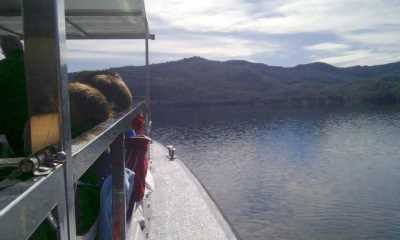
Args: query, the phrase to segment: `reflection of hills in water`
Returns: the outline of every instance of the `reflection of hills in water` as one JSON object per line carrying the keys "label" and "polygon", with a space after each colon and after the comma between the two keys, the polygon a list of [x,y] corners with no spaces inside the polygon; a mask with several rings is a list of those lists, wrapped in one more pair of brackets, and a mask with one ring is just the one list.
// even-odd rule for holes
{"label": "reflection of hills in water", "polygon": [[[340,68],[323,63],[314,63],[285,68],[243,61],[228,61],[222,62],[209,60],[197,57],[182,59],[184,60],[151,65],[153,103],[189,105],[200,104],[254,104],[297,105],[340,105],[354,103],[390,104],[400,102],[400,62],[376,66],[360,66]],[[144,86],[145,72],[144,67],[123,67],[113,69],[118,71],[133,89],[138,93],[144,93]]]}
{"label": "reflection of hills in water", "polygon": [[192,169],[209,191],[243,239],[261,240],[266,239],[329,239],[398,239],[400,235],[399,223],[400,200],[400,162],[398,158],[400,129],[400,115],[398,109],[363,109],[313,110],[305,109],[301,111],[286,110],[282,111],[270,110],[263,107],[215,107],[213,108],[184,108],[166,108],[154,109],[153,122],[153,135],[164,144],[172,144],[176,147],[178,156]]}

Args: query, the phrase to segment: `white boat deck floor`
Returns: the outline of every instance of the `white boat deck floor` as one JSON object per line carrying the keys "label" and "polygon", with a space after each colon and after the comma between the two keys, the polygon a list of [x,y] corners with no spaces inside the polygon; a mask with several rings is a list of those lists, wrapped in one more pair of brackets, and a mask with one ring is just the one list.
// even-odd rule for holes
{"label": "white boat deck floor", "polygon": [[152,194],[151,201],[151,217],[149,229],[149,239],[156,240],[202,240],[236,239],[232,230],[212,200],[198,181],[179,159],[171,162],[167,157],[168,153],[166,148],[159,143],[154,142],[151,146],[151,172],[154,178],[155,184],[155,190]]}

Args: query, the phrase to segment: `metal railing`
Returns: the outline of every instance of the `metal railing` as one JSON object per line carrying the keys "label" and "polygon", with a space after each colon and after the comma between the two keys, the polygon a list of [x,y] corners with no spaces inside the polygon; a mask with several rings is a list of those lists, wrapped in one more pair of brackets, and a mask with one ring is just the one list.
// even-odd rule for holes
{"label": "metal railing", "polygon": [[[67,239],[66,212],[67,210],[66,205],[67,193],[65,189],[65,181],[64,177],[65,165],[64,164],[55,168],[48,176],[34,177],[25,181],[21,181],[7,188],[3,189],[0,193],[0,225],[1,239],[27,239],[53,210],[56,212],[60,239]],[[124,151],[124,142],[123,135],[129,128],[129,124],[132,119],[140,113],[145,111],[145,106],[144,102],[137,102],[130,110],[119,115],[97,126],[76,139],[72,140],[72,146],[73,176],[69,176],[74,179],[74,187],[77,181],[105,150],[111,146],[113,183],[113,219],[118,220],[115,229],[120,229],[119,236],[123,239],[122,235],[125,234],[125,211],[124,170],[125,166]]]}

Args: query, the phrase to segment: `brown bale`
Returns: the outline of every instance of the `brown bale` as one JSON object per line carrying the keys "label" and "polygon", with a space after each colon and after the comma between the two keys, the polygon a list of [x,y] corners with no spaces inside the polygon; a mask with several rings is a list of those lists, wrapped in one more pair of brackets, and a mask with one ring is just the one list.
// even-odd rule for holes
{"label": "brown bale", "polygon": [[73,133],[80,133],[91,128],[97,124],[101,122],[106,120],[112,116],[112,109],[110,104],[107,100],[105,96],[97,89],[85,84],[75,82],[69,84],[70,103],[71,119],[71,125]]}
{"label": "brown bale", "polygon": [[132,103],[132,94],[131,92],[119,74],[114,72],[108,71],[85,71],[77,75],[74,81],[86,84],[91,86],[99,90],[107,99],[111,103],[114,110],[118,112],[123,111],[131,107]]}

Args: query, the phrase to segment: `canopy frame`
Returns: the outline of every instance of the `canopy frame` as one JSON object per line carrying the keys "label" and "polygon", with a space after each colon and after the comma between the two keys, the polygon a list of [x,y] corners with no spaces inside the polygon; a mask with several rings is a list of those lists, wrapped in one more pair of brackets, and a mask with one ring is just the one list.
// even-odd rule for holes
{"label": "canopy frame", "polygon": [[[88,39],[147,39],[154,40],[155,38],[154,34],[150,34],[149,31],[145,9],[141,9],[65,9],[64,12],[65,20],[69,26],[73,28],[76,32],[74,33],[67,30],[66,33],[67,39],[81,39],[79,40]],[[123,18],[134,17],[137,21],[139,18],[139,23],[144,25],[144,29],[140,33],[136,33],[129,29],[122,32],[114,31],[116,32],[89,33],[91,29],[87,29],[78,23],[73,18],[75,17],[119,17]],[[22,9],[14,6],[6,8],[2,8],[0,3],[0,17],[13,17],[20,20],[15,20],[15,22],[22,22]],[[16,35],[23,39],[24,33],[0,23],[0,30],[1,30],[9,34]],[[118,29],[118,24],[112,27]],[[130,23],[123,25],[126,27]]]}

